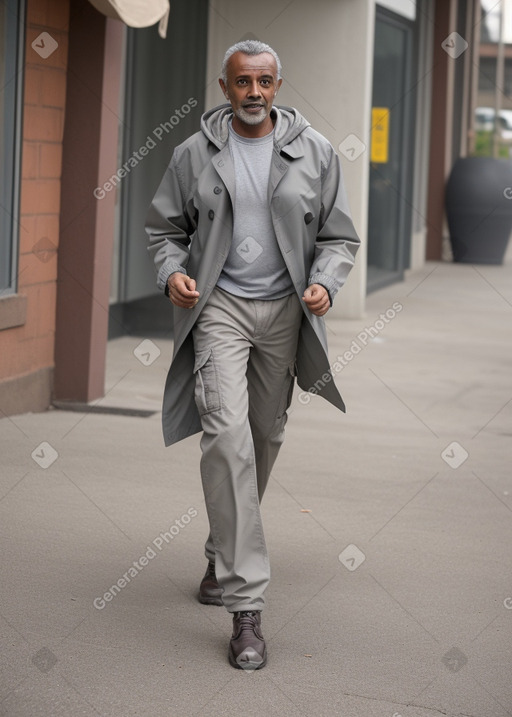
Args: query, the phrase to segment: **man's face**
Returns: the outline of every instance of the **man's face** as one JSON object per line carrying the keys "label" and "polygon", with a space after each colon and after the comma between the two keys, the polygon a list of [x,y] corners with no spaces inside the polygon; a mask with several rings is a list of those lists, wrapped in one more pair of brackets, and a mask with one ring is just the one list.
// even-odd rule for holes
{"label": "man's face", "polygon": [[269,116],[273,101],[282,81],[277,79],[277,65],[273,56],[267,52],[253,56],[246,55],[241,52],[236,52],[229,59],[227,66],[227,83],[219,80],[222,90],[232,106],[235,116],[242,124],[252,126],[271,123]]}

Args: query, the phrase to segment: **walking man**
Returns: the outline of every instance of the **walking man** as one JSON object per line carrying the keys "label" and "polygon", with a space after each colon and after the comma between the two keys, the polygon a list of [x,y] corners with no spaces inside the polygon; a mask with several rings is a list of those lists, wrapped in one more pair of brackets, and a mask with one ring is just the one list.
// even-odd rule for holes
{"label": "walking man", "polygon": [[174,307],[174,354],[164,391],[163,427],[166,446],[202,430],[200,467],[210,531],[205,547],[208,566],[198,594],[202,603],[224,605],[233,616],[233,631],[228,654],[231,666],[244,669],[263,668],[268,657],[260,624],[270,572],[259,506],[282,441],[295,378],[302,389],[318,393],[340,409],[345,407],[330,374],[323,317],[352,268],[359,241],[351,220],[344,191],[339,160],[331,145],[294,109],[273,105],[282,82],[280,61],[272,47],[253,40],[238,43],[227,50],[219,83],[228,103],[203,114],[200,131],[176,148],[149,210],[146,229],[158,273],[158,287],[167,294]]}

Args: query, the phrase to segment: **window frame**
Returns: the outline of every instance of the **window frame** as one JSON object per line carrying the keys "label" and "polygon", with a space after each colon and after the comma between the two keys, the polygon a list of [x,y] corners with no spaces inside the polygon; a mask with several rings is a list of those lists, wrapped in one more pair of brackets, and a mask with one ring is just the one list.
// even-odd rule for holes
{"label": "window frame", "polygon": [[[25,0],[4,0],[4,11],[6,15],[6,24],[5,43],[3,48],[6,82],[4,89],[4,147],[8,148],[4,155],[0,199],[2,210],[6,215],[0,228],[4,236],[0,238],[0,298],[15,294],[18,287],[19,242],[22,138],[23,120],[24,72],[25,30]],[[11,113],[5,111],[12,107]]]}

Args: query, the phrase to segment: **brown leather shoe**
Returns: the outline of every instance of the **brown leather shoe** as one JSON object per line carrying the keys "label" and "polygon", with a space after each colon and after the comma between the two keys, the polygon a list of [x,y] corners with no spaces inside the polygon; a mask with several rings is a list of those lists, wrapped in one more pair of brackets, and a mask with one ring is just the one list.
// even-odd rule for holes
{"label": "brown leather shoe", "polygon": [[223,588],[220,587],[217,580],[215,572],[215,563],[209,562],[206,572],[200,584],[199,595],[198,599],[200,603],[205,604],[223,606],[222,597]]}
{"label": "brown leather shoe", "polygon": [[234,667],[239,669],[252,670],[259,669],[265,666],[267,659],[267,652],[265,642],[261,630],[261,611],[243,611],[233,613],[233,634],[230,642],[228,655],[230,664]]}

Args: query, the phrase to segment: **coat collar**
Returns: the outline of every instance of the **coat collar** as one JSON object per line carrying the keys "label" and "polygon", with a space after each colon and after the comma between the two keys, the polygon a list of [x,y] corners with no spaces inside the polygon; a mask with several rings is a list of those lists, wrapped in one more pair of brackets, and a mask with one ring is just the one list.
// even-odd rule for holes
{"label": "coat collar", "polygon": [[[286,154],[292,159],[303,156],[301,142],[295,142],[306,128],[310,125],[295,108],[272,106],[271,115],[274,121],[274,144],[278,151]],[[233,115],[231,104],[224,104],[205,113],[201,119],[201,130],[209,140],[221,151],[227,144],[229,136],[229,122]]]}

